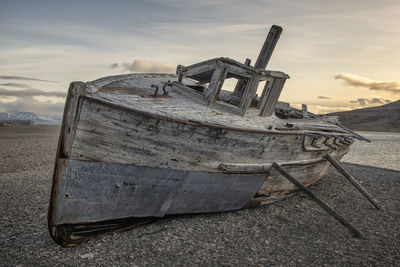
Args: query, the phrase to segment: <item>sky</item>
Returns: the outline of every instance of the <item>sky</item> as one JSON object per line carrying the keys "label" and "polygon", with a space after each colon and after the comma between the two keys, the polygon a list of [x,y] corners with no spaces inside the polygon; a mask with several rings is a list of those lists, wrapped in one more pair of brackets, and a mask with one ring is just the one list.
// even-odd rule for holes
{"label": "sky", "polygon": [[296,107],[306,103],[310,111],[320,113],[347,110],[389,103],[400,99],[400,0],[360,0],[260,1],[212,0],[192,1],[168,0],[126,1],[80,0],[22,1],[16,0],[8,1],[0,0],[0,112],[15,110],[57,115],[62,113],[66,92],[71,81],[89,81],[106,76],[135,72],[175,72],[176,64],[188,65],[215,57],[228,57],[243,62],[248,57],[254,63],[272,24],[283,26],[283,32],[266,69],[283,71],[292,77],[286,83],[280,99]]}

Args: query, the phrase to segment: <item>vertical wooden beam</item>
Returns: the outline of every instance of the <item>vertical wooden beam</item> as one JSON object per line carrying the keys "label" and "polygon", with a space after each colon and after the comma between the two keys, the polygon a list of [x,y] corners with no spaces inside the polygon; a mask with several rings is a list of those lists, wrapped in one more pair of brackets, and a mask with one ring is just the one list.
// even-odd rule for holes
{"label": "vertical wooden beam", "polygon": [[225,79],[227,75],[227,71],[228,69],[226,64],[221,61],[217,61],[215,70],[214,71],[212,76],[208,87],[205,91],[205,97],[210,101],[215,102],[221,89]]}
{"label": "vertical wooden beam", "polygon": [[178,82],[182,82],[183,78],[183,70],[181,70],[185,67],[182,65],[178,65],[176,70],[176,74],[178,78]]}
{"label": "vertical wooden beam", "polygon": [[380,210],[384,210],[384,209],[372,196],[372,195],[367,192],[351,175],[343,168],[341,166],[338,162],[333,159],[330,155],[326,155],[325,158],[342,174],[357,190],[367,198],[367,200],[371,202],[376,208]]}
{"label": "vertical wooden beam", "polygon": [[261,50],[256,62],[254,66],[254,68],[261,69],[265,69],[270,59],[274,49],[277,43],[282,32],[282,27],[281,27],[277,25],[273,25],[270,30]]}
{"label": "vertical wooden beam", "polygon": [[302,114],[303,118],[309,118],[307,106],[306,104],[302,104]]}
{"label": "vertical wooden beam", "polygon": [[310,190],[298,181],[288,173],[281,168],[277,163],[273,162],[272,167],[276,169],[279,173],[285,177],[305,193],[319,205],[326,211],[331,215],[338,221],[352,232],[354,236],[360,238],[364,237],[364,235],[356,228],[352,225],[345,219],[335,211],[331,208],[321,199],[317,196]]}
{"label": "vertical wooden beam", "polygon": [[270,89],[271,91],[271,87],[273,80],[274,79],[267,79],[264,86],[261,97],[260,97],[257,108],[261,111],[262,109],[265,105],[266,99],[266,95],[269,94]]}
{"label": "vertical wooden beam", "polygon": [[[242,95],[245,84],[245,80],[243,79],[239,79],[237,83],[234,90],[233,94],[239,97],[243,96]],[[246,58],[245,62],[244,64],[248,66],[250,66],[251,60],[252,59]]]}
{"label": "vertical wooden beam", "polygon": [[260,74],[256,73],[254,73],[251,79],[247,82],[246,87],[244,90],[242,98],[240,103],[239,106],[242,109],[247,110],[251,105],[252,100],[256,94],[259,82],[260,82]]}
{"label": "vertical wooden beam", "polygon": [[264,88],[265,94],[263,92],[264,98],[259,100],[264,103],[264,105],[260,107],[261,113],[260,111],[260,116],[271,116],[274,112],[277,103],[282,90],[285,83],[286,79],[282,78],[274,78],[274,79],[270,88],[268,88],[268,84],[267,82]]}
{"label": "vertical wooden beam", "polygon": [[[229,101],[229,103],[235,105],[239,105],[240,103],[241,97],[242,99],[244,89],[246,85],[247,79],[239,79],[237,83]],[[244,63],[245,65],[250,66],[251,62],[251,59],[247,58],[246,59]]]}

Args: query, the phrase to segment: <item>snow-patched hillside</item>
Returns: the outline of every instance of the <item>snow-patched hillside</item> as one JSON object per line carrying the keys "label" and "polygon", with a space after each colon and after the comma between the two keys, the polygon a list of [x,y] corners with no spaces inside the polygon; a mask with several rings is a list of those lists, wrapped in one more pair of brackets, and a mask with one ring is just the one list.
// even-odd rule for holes
{"label": "snow-patched hillside", "polygon": [[34,124],[41,125],[57,125],[61,124],[61,116],[59,116],[53,115],[53,116],[37,114],[33,112],[7,111],[9,112],[0,112],[0,121],[3,120],[13,121],[14,120],[18,121],[19,120],[29,121],[33,121]]}

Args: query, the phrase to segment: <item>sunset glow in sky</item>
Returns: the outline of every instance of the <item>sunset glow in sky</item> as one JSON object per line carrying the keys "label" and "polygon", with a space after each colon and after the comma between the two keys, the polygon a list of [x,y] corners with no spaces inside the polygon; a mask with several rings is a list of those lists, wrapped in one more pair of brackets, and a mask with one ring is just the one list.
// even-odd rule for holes
{"label": "sunset glow in sky", "polygon": [[283,26],[283,32],[267,69],[280,70],[290,75],[280,99],[294,105],[307,104],[311,111],[321,113],[379,105],[400,99],[400,0],[308,1],[237,1],[219,0],[187,1],[174,0],[126,1],[0,1],[0,111],[17,110],[53,114],[62,112],[65,94],[71,81],[89,81],[105,76],[134,72],[173,72],[177,64],[185,65],[220,56],[229,57],[242,62],[248,57],[254,63],[271,25],[275,24]]}

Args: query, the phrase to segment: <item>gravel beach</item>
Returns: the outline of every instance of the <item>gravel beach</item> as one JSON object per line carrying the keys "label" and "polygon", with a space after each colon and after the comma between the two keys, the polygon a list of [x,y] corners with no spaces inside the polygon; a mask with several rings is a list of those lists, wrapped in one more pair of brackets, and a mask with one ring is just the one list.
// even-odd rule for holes
{"label": "gravel beach", "polygon": [[383,212],[377,210],[336,171],[332,169],[325,178],[311,187],[314,192],[328,202],[335,209],[366,235],[366,239],[358,239],[305,195],[301,193],[267,206],[230,212],[209,214],[173,216],[124,232],[108,233],[74,248],[62,248],[52,241],[47,230],[47,211],[59,128],[48,126],[0,126],[0,265],[7,266],[101,265],[108,266],[176,266],[199,265],[203,266],[224,265],[254,266],[275,265],[361,265],[400,266],[400,171],[343,163],[344,167],[359,180],[366,189],[387,209]]}

